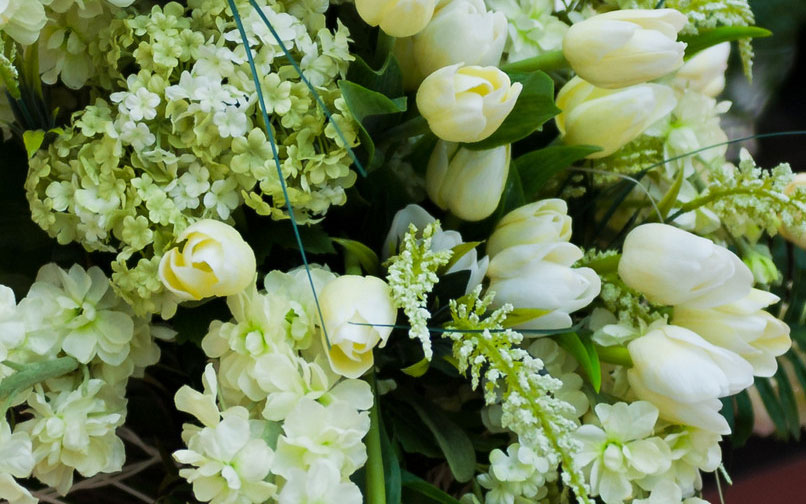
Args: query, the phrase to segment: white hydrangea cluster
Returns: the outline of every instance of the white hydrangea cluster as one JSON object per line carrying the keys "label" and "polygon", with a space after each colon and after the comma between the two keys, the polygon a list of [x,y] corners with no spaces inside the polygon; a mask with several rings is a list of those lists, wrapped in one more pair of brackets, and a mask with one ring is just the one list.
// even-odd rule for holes
{"label": "white hydrangea cluster", "polygon": [[[234,318],[230,322],[214,321],[201,345],[209,357],[216,359],[217,369],[208,364],[203,377],[204,394],[185,386],[176,395],[177,408],[193,414],[205,427],[185,424],[183,434],[188,449],[173,454],[177,461],[190,466],[182,469],[179,474],[192,483],[197,500],[219,503],[256,503],[269,502],[311,504],[327,502],[361,503],[361,491],[348,478],[367,461],[367,452],[362,440],[370,429],[369,410],[373,402],[371,389],[365,381],[341,378],[332,371],[319,336],[321,332],[314,299],[305,270],[298,269],[289,273],[271,272],[265,278],[265,292],[254,288],[227,300]],[[317,292],[337,277],[332,272],[313,266],[311,273]],[[219,404],[233,405],[219,411]]]}
{"label": "white hydrangea cluster", "polygon": [[[72,486],[75,471],[86,477],[120,470],[125,458],[124,442],[115,434],[126,418],[125,388],[130,376],[142,376],[144,368],[157,362],[161,353],[154,337],[171,338],[173,331],[152,326],[148,319],[134,317],[129,306],[114,294],[109,280],[97,266],[86,270],[76,265],[65,271],[53,263],[42,267],[27,295],[17,305],[12,290],[0,285],[0,360],[0,387],[6,386],[0,398],[5,404],[14,406],[21,421],[11,429],[4,416],[0,420],[0,445],[5,458],[0,464],[0,496],[14,503],[25,504],[36,501],[12,479],[32,476],[64,495]],[[20,382],[16,375],[24,372],[27,378]]]}
{"label": "white hydrangea cluster", "polygon": [[[260,119],[253,78],[241,39],[224,0],[196,1],[186,7],[174,1],[135,17],[101,21],[109,25],[95,36],[111,93],[75,115],[71,127],[31,161],[26,188],[34,221],[62,243],[77,241],[90,250],[117,252],[112,283],[138,314],[172,311],[171,301],[155,275],[160,258],[186,227],[200,219],[232,220],[232,213],[244,203],[260,214],[283,220],[288,215],[271,148]],[[356,180],[349,154],[334,124],[329,121],[255,10],[244,9],[244,23],[268,106],[288,194],[299,222],[312,222],[324,215],[329,207],[346,202],[345,190]],[[336,83],[350,60],[347,29],[340,23],[335,31],[306,26],[304,13],[310,11],[321,17],[321,6],[261,1],[261,7],[313,86],[333,113],[332,119],[352,146],[356,143],[355,128]],[[83,72],[82,66],[61,52],[55,65]],[[133,57],[136,62],[135,73],[123,74]]]}

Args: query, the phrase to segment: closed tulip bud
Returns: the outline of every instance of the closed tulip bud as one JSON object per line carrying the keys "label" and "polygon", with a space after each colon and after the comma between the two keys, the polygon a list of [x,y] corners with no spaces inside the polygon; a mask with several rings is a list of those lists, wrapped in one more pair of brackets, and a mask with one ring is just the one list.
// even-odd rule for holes
{"label": "closed tulip bud", "polygon": [[671,325],[667,325],[650,331],[645,335],[630,342],[628,349],[634,366],[628,370],[628,380],[633,391],[639,399],[649,401],[657,407],[662,418],[670,422],[692,426],[720,434],[730,434],[730,429],[726,421],[719,413],[721,406],[720,398],[735,394],[753,384],[753,368],[742,358],[730,351],[712,344],[688,329]]}
{"label": "closed tulip bud", "polygon": [[675,76],[675,85],[684,89],[688,88],[711,97],[716,97],[724,90],[726,82],[725,75],[728,65],[728,60],[730,53],[730,42],[725,42],[711,47],[698,53],[683,65]]}
{"label": "closed tulip bud", "polygon": [[557,126],[563,137],[564,143],[571,145],[592,145],[601,146],[602,150],[587,156],[592,159],[608,156],[639,136],[653,124],[671,112],[677,106],[673,90],[667,86],[656,84],[641,84],[621,89],[611,90],[596,87],[578,77],[574,77],[558,93],[556,104],[563,111],[555,117]]}
{"label": "closed tulip bud", "polygon": [[344,275],[326,284],[319,294],[320,308],[330,345],[327,349],[327,355],[334,372],[349,378],[358,378],[374,365],[373,350],[375,346],[383,347],[388,339],[395,321],[397,312],[392,301],[390,288],[383,280],[370,276]]}
{"label": "closed tulip bud", "polygon": [[356,0],[355,5],[359,14],[364,21],[371,26],[380,26],[381,30],[393,37],[408,37],[420,32],[428,24],[432,17],[437,0]]}
{"label": "closed tulip bud", "polygon": [[626,236],[618,271],[625,284],[643,294],[651,303],[698,308],[708,308],[734,302],[746,296],[751,290],[753,283],[753,274],[734,253],[708,240],[666,224],[652,223],[636,227]]}
{"label": "closed tulip bud", "polygon": [[[798,214],[800,218],[790,223],[783,222],[779,228],[779,233],[787,240],[799,247],[806,249],[806,232],[803,231],[803,216]],[[792,181],[785,187],[784,192],[787,196],[792,196],[797,192],[801,192],[806,191],[806,173],[797,173]]]}
{"label": "closed tulip bud", "polygon": [[478,221],[490,216],[497,207],[503,192],[509,168],[511,153],[510,145],[502,146],[493,149],[477,151],[461,148],[458,144],[439,141],[431,155],[426,172],[426,189],[431,200],[442,209],[447,209],[456,216],[467,221]]}
{"label": "closed tulip bud", "polygon": [[159,276],[164,286],[182,300],[197,300],[212,296],[227,296],[240,293],[254,281],[256,270],[256,261],[254,253],[250,247],[233,227],[220,221],[207,219],[198,221],[187,228],[178,238],[178,242],[185,242],[181,252],[178,247],[170,250],[162,257],[159,268]]}
{"label": "closed tulip bud", "polygon": [[589,268],[571,268],[573,264],[583,256],[578,246],[565,242],[550,243],[519,245],[507,248],[496,255],[490,262],[487,274],[490,279],[489,290],[495,292],[494,304],[500,306],[509,303],[518,308],[534,308],[550,312],[530,321],[519,327],[530,329],[560,329],[570,327],[572,322],[569,314],[586,306],[599,294],[601,286],[600,278],[595,271]]}
{"label": "closed tulip bud", "polygon": [[499,64],[507,37],[507,17],[499,12],[487,11],[483,0],[452,0],[445,5],[439,7],[429,24],[413,38],[413,48],[415,60],[421,74],[426,76],[443,67],[458,63],[466,65],[495,66]]}
{"label": "closed tulip bud", "polygon": [[736,302],[708,309],[701,309],[681,307],[675,307],[673,323],[692,330],[713,344],[732,351],[752,365],[755,376],[770,377],[774,375],[778,367],[776,357],[785,353],[791,346],[790,329],[787,324],[762,309],[776,303],[780,300],[775,294],[753,288],[748,295]]}
{"label": "closed tulip bud", "polygon": [[487,254],[492,257],[507,248],[518,245],[540,243],[566,242],[570,240],[572,220],[567,214],[567,206],[565,201],[561,199],[546,199],[522,206],[508,213],[497,225],[487,244]]}
{"label": "closed tulip bud", "polygon": [[579,76],[598,87],[614,89],[654,80],[676,70],[682,66],[686,44],[676,41],[677,34],[687,23],[687,17],[673,9],[634,10],[624,9],[597,15],[571,26],[563,39],[563,53],[573,69]]}
{"label": "closed tulip bud", "polygon": [[0,29],[19,43],[23,45],[30,45],[36,42],[48,19],[42,2],[26,0],[4,0],[0,2]]}
{"label": "closed tulip bud", "polygon": [[523,86],[519,83],[511,83],[507,74],[495,67],[465,66],[456,64],[436,70],[423,81],[417,93],[416,101],[419,111],[426,120],[433,133],[441,139],[452,142],[475,142],[483,140],[494,133],[513,109]]}

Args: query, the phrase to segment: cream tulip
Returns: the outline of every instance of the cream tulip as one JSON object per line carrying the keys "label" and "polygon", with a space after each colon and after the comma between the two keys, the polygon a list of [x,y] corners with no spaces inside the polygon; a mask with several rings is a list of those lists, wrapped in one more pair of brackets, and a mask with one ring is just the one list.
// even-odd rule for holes
{"label": "cream tulip", "polygon": [[[787,240],[799,247],[806,249],[806,232],[802,231],[803,216],[798,214],[799,219],[795,219],[795,222],[788,224],[783,222],[779,228],[779,233]],[[792,196],[800,189],[802,195],[806,188],[806,173],[797,173],[789,184],[785,187],[784,192],[787,196]]]}
{"label": "cream tulip", "polygon": [[464,66],[457,64],[437,70],[427,77],[419,87],[416,98],[418,109],[435,135],[444,140],[452,142],[475,142],[485,139],[494,133],[513,109],[523,86],[519,83],[511,83],[508,75],[496,67]]}
{"label": "cream tulip", "polygon": [[212,296],[227,296],[240,293],[254,281],[256,270],[256,261],[254,253],[250,247],[233,227],[217,220],[206,219],[198,221],[187,228],[178,238],[177,243],[185,242],[181,252],[177,246],[163,255],[159,268],[159,276],[164,286],[182,300],[197,300]]}
{"label": "cream tulip", "polygon": [[661,418],[673,423],[688,425],[721,434],[730,434],[730,429],[725,419],[719,413],[721,406],[720,398],[737,393],[753,384],[753,369],[746,361],[734,353],[710,343],[688,329],[671,325],[653,329],[627,346],[634,366],[627,371],[628,380],[633,391],[639,399],[649,401],[659,409]]}
{"label": "cream tulip", "polygon": [[627,286],[642,293],[650,302],[663,305],[681,305],[694,308],[709,308],[734,302],[749,294],[753,284],[753,273],[734,253],[706,239],[666,224],[653,223],[638,226],[627,235],[618,269],[619,274]]}
{"label": "cream tulip", "polygon": [[572,268],[571,266],[583,256],[578,246],[564,242],[517,245],[507,248],[497,254],[490,262],[487,274],[490,279],[489,290],[495,292],[494,305],[499,306],[509,303],[518,308],[537,308],[550,312],[519,327],[529,329],[560,329],[569,327],[573,324],[569,314],[590,304],[600,291],[601,281],[597,273],[589,268]]}
{"label": "cream tulip", "polygon": [[561,199],[546,199],[522,206],[510,212],[503,217],[488,240],[486,251],[491,258],[508,247],[519,245],[537,243],[567,242],[571,239],[572,225],[572,219],[567,214],[567,203]]}
{"label": "cream tulip", "polygon": [[459,63],[466,65],[495,66],[499,64],[507,37],[507,17],[499,12],[487,11],[484,0],[451,0],[438,7],[430,23],[413,38],[413,50],[416,63],[420,73],[426,76],[443,67]]}
{"label": "cream tulip", "polygon": [[[333,371],[348,378],[358,378],[371,368],[374,362],[373,351],[375,346],[383,347],[388,339],[397,315],[391,296],[391,289],[383,280],[370,276],[344,275],[328,283],[321,291],[318,298],[326,332],[322,332],[323,344]],[[329,341],[329,348],[325,339],[325,335]]]}
{"label": "cream tulip", "polygon": [[504,190],[510,164],[511,150],[510,144],[487,150],[475,151],[461,147],[457,144],[439,140],[431,155],[426,172],[426,190],[431,200],[442,209],[446,209],[461,219],[468,221],[479,221],[491,215],[497,207]]}
{"label": "cream tulip", "polygon": [[715,97],[724,90],[726,82],[725,75],[728,65],[728,60],[730,53],[730,42],[725,42],[711,47],[698,53],[684,64],[677,73],[674,80],[674,85],[682,89],[691,89],[708,96]]}
{"label": "cream tulip", "polygon": [[554,118],[565,143],[571,145],[593,145],[602,147],[601,151],[592,154],[586,157],[593,159],[608,156],[639,136],[653,124],[671,112],[677,106],[674,92],[670,87],[657,84],[641,84],[621,89],[611,90],[596,87],[578,77],[574,77],[558,93],[556,104],[563,111]]}
{"label": "cream tulip", "polygon": [[624,9],[597,15],[575,24],[567,32],[563,41],[563,53],[573,69],[582,78],[598,87],[613,89],[625,87],[653,80],[675,71],[682,66],[686,44],[676,41],[677,34],[687,23],[687,17],[674,9]]}
{"label": "cream tulip", "polygon": [[371,26],[378,26],[387,34],[394,37],[408,37],[420,32],[428,24],[432,17],[437,0],[356,0],[355,5],[359,14],[364,21]]}
{"label": "cream tulip", "polygon": [[791,346],[790,329],[787,324],[762,309],[778,302],[778,296],[762,290],[752,289],[748,295],[736,302],[708,309],[701,309],[682,307],[675,308],[672,323],[692,330],[713,344],[734,352],[751,364],[755,376],[772,377],[778,369],[777,357],[788,351]]}
{"label": "cream tulip", "polygon": [[19,43],[23,45],[30,45],[35,43],[39,37],[41,31],[47,23],[47,15],[41,1],[21,0],[0,0],[0,29]]}

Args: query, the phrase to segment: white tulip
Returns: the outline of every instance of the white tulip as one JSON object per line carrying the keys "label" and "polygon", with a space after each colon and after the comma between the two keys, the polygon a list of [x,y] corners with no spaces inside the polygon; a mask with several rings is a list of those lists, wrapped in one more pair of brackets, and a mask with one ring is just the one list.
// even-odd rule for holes
{"label": "white tulip", "polygon": [[519,83],[511,83],[508,75],[496,67],[466,66],[457,64],[439,69],[424,79],[418,90],[416,98],[417,107],[434,134],[444,140],[452,142],[475,142],[485,139],[494,133],[513,109],[523,86]]}
{"label": "white tulip", "polygon": [[687,23],[687,17],[674,9],[623,9],[596,15],[571,26],[563,39],[563,53],[573,69],[582,78],[598,87],[614,89],[654,80],[676,70],[682,66],[686,44],[676,41],[677,34]]}
{"label": "white tulip", "polygon": [[461,219],[468,221],[478,221],[490,216],[496,209],[504,190],[510,164],[511,148],[509,144],[491,149],[478,151],[463,148],[454,143],[439,141],[435,147],[429,160],[426,176],[426,190],[431,200],[442,209],[446,209]]}
{"label": "white tulip", "polygon": [[736,302],[708,309],[680,307],[675,308],[672,322],[695,332],[713,344],[732,351],[751,363],[755,376],[770,377],[774,375],[778,367],[776,357],[785,353],[791,346],[790,329],[787,324],[762,309],[776,303],[780,300],[775,294],[753,288],[750,294]]}
{"label": "white tulip", "polygon": [[426,76],[443,67],[459,63],[466,65],[495,66],[499,64],[507,37],[507,17],[499,12],[487,11],[483,0],[451,0],[437,9],[430,23],[413,38],[413,48],[415,60],[421,74]]}
{"label": "white tulip", "polygon": [[489,290],[495,292],[494,305],[499,306],[509,303],[518,308],[531,308],[550,310],[547,314],[527,322],[521,327],[528,329],[560,329],[569,327],[573,324],[569,314],[588,305],[600,292],[601,282],[597,273],[589,268],[574,268],[570,267],[584,255],[577,246],[566,242],[516,245],[499,252],[490,262],[487,274],[490,279]]}
{"label": "white tulip", "polygon": [[182,300],[197,300],[211,296],[227,296],[240,293],[254,280],[256,272],[256,261],[254,253],[238,232],[232,226],[216,220],[204,219],[189,226],[178,238],[177,242],[185,242],[182,252],[176,247],[165,253],[161,260],[159,268],[159,276],[164,286]]}
{"label": "white tulip", "polygon": [[[806,249],[806,233],[802,231],[802,216],[799,214],[800,219],[792,219],[795,221],[790,223],[782,222],[779,231],[782,237],[791,242],[798,247]],[[791,197],[800,191],[801,196],[806,189],[806,173],[796,173],[791,182],[785,187],[784,192],[786,195]]]}
{"label": "white tulip", "polygon": [[[408,230],[409,224],[414,224],[419,231],[429,224],[433,223],[436,219],[420,206],[415,204],[410,204],[396,213],[384,243],[382,256],[384,260],[397,253],[399,244]],[[477,250],[474,248],[466,252],[462,257],[458,258],[446,272],[448,274],[468,270],[470,274],[465,293],[469,293],[482,282],[488,268],[489,258],[485,257],[479,260]],[[435,251],[450,250],[464,242],[460,233],[453,230],[439,230],[432,237],[431,248]]]}
{"label": "white tulip", "polygon": [[608,156],[639,136],[656,122],[671,112],[677,106],[674,92],[670,87],[657,84],[641,84],[625,88],[612,90],[596,87],[578,77],[574,77],[558,93],[556,104],[563,111],[554,118],[558,128],[563,137],[564,143],[571,145],[593,145],[602,147],[601,151],[586,156],[591,159]]}
{"label": "white tulip", "polygon": [[419,32],[428,24],[432,17],[437,0],[356,0],[355,4],[358,12],[362,19],[371,26],[378,26],[387,34],[394,37],[406,37],[411,36]]}
{"label": "white tulip", "polygon": [[41,31],[47,22],[47,16],[41,1],[22,0],[2,0],[0,3],[0,29],[22,45],[30,45],[35,43],[39,37]]}
{"label": "white tulip", "polygon": [[643,294],[651,302],[656,304],[705,308],[728,304],[744,297],[750,292],[753,284],[753,273],[734,253],[708,240],[666,224],[652,223],[636,227],[626,236],[618,271],[625,284]]}
{"label": "white tulip", "polygon": [[349,378],[358,378],[371,368],[374,362],[373,351],[375,346],[384,347],[390,334],[397,315],[391,296],[391,289],[383,280],[370,276],[344,275],[328,283],[321,291],[318,297],[326,331],[322,333],[323,341],[326,335],[330,346],[324,343],[332,369],[337,373]]}
{"label": "white tulip", "polygon": [[567,203],[561,199],[546,199],[522,206],[510,212],[501,219],[489,239],[486,249],[491,258],[504,249],[512,246],[535,243],[567,242],[571,239],[572,227],[572,219],[567,214]]}
{"label": "white tulip", "polygon": [[711,47],[698,53],[684,64],[677,73],[675,77],[675,86],[684,89],[688,88],[711,97],[716,97],[724,90],[726,82],[725,75],[728,65],[728,60],[730,53],[730,42],[725,42]]}
{"label": "white tulip", "polygon": [[735,394],[753,384],[753,369],[746,361],[734,353],[710,343],[688,329],[671,325],[666,325],[652,330],[645,335],[632,341],[627,347],[634,365],[627,372],[630,385],[638,398],[653,403],[658,409],[662,418],[673,423],[688,425],[721,434],[730,434],[730,429],[726,421],[719,413],[721,406],[719,398]]}

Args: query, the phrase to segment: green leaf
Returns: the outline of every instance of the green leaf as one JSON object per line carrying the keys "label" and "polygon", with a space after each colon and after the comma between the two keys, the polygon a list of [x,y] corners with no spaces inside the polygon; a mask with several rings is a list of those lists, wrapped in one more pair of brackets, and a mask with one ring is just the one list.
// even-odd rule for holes
{"label": "green leaf", "polygon": [[786,437],[788,430],[788,425],[783,407],[777,396],[771,384],[770,379],[757,377],[755,380],[755,385],[761,397],[763,403],[779,434]]}
{"label": "green leaf", "polygon": [[46,133],[44,130],[28,130],[23,133],[23,140],[29,159],[33,157],[43,144]]}
{"label": "green leaf", "polygon": [[475,450],[471,441],[465,432],[453,422],[432,402],[413,398],[407,396],[406,401],[414,410],[423,422],[433,434],[439,447],[442,451],[455,479],[460,482],[467,482],[471,480],[475,473],[476,457]]}
{"label": "green leaf", "polygon": [[459,259],[482,243],[481,241],[472,241],[470,242],[460,243],[452,248],[452,255],[448,263],[439,269],[443,272],[447,271],[457,263]]}
{"label": "green leaf", "polygon": [[427,497],[440,504],[461,504],[458,500],[422,479],[406,471],[402,471],[402,484],[404,488],[410,489],[419,494]]}
{"label": "green leaf", "polygon": [[401,504],[402,484],[401,469],[397,455],[386,430],[383,422],[380,422],[380,435],[383,460],[385,488],[386,492],[386,504]]}
{"label": "green leaf", "polygon": [[408,375],[413,377],[418,378],[422,376],[429,370],[430,366],[430,360],[424,358],[416,363],[401,369],[402,372]]}
{"label": "green leaf", "polygon": [[679,170],[676,178],[673,184],[658,204],[658,211],[659,209],[661,219],[666,219],[669,212],[677,202],[678,196],[684,180],[684,174],[685,170]]}
{"label": "green leaf", "polygon": [[532,308],[515,308],[508,314],[503,326],[505,328],[515,327],[523,324],[529,321],[550,313],[551,310],[547,310]]}
{"label": "green leaf", "polygon": [[386,96],[392,98],[404,96],[402,72],[393,54],[389,53],[386,58],[381,67],[377,70],[372,69],[360,56],[355,56],[355,60],[350,65],[347,74],[346,79],[367,89],[381,93]]}
{"label": "green leaf", "polygon": [[477,150],[489,149],[521,140],[540,128],[544,123],[560,112],[554,102],[554,82],[545,72],[537,71],[530,73],[514,73],[510,75],[513,81],[521,82],[523,88],[512,111],[499,128],[489,137],[481,141],[463,145],[467,148]]}
{"label": "green leaf", "polygon": [[710,47],[721,43],[726,42],[749,38],[762,38],[771,36],[772,32],[766,29],[755,26],[721,26],[708,30],[702,30],[696,35],[682,35],[678,36],[678,40],[686,43],[685,58],[690,58],[699,52]]}
{"label": "green leaf", "polygon": [[497,221],[509,212],[526,204],[526,198],[524,192],[521,178],[517,170],[511,169],[510,168],[504,190],[498,208],[494,214]]}
{"label": "green leaf", "polygon": [[554,336],[553,338],[559,345],[576,359],[582,369],[588,377],[591,384],[596,392],[599,392],[601,385],[601,367],[599,357],[596,349],[591,341],[584,342],[577,333],[572,332]]}
{"label": "green leaf", "polygon": [[738,447],[743,446],[752,434],[754,423],[754,415],[752,403],[747,390],[743,390],[734,397],[736,405],[735,426],[731,438],[734,445]]}
{"label": "green leaf", "polygon": [[358,84],[345,80],[340,80],[339,87],[349,110],[358,123],[360,141],[368,156],[367,162],[368,168],[379,164],[382,159],[376,159],[376,148],[369,131],[384,129],[389,127],[388,118],[383,116],[395,115],[407,111],[406,97],[391,99],[381,93],[366,88]]}
{"label": "green leaf", "polygon": [[362,243],[357,241],[343,238],[331,238],[332,241],[342,246],[348,254],[353,254],[358,260],[365,272],[370,275],[377,275],[380,263],[378,256],[374,251]]}
{"label": "green leaf", "polygon": [[514,160],[514,165],[523,181],[523,190],[528,199],[535,199],[542,188],[551,178],[576,162],[601,149],[597,146],[579,145],[554,145],[527,153]]}
{"label": "green leaf", "polygon": [[25,368],[6,377],[0,383],[0,398],[5,398],[43,381],[61,376],[71,372],[78,368],[78,361],[72,357],[62,357],[55,359],[26,365]]}
{"label": "green leaf", "polygon": [[788,376],[784,367],[779,365],[777,372],[774,376],[778,391],[778,396],[788,427],[789,433],[794,439],[799,439],[800,435],[800,418],[796,399]]}

